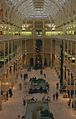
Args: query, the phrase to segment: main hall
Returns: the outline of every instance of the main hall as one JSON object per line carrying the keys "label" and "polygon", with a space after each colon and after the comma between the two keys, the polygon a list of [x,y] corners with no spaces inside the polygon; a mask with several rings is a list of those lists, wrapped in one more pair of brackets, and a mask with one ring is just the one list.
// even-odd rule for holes
{"label": "main hall", "polygon": [[76,119],[76,0],[0,0],[0,119]]}

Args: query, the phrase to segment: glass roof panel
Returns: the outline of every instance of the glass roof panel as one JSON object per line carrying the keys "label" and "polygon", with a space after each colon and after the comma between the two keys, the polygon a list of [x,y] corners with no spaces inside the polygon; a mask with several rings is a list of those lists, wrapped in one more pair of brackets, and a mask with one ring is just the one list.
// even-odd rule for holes
{"label": "glass roof panel", "polygon": [[25,20],[25,17],[29,17],[32,16],[30,17],[35,16],[33,17],[37,16],[35,17],[40,16],[40,17],[43,16],[41,17],[49,15],[47,16],[51,16],[50,15],[54,18],[59,10],[65,5],[63,4],[69,0],[7,0],[7,1],[10,5],[10,1],[11,2],[13,6],[14,6],[16,11],[20,14],[22,14],[20,15],[24,17]]}

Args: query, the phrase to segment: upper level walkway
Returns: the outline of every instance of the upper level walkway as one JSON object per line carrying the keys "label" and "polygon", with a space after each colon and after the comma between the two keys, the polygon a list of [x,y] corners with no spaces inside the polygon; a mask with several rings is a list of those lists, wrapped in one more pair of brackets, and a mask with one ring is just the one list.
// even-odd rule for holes
{"label": "upper level walkway", "polygon": [[[49,68],[45,68],[43,72],[45,72],[46,76],[45,80],[47,80],[50,85],[49,95],[48,93],[49,97],[50,95],[51,100],[49,104],[50,104],[50,111],[52,111],[54,115],[54,118],[57,119],[76,119],[76,111],[71,108],[71,106],[69,109],[68,104],[68,100],[70,99],[66,98],[65,97],[64,99],[62,94],[59,94],[59,96],[58,100],[53,100],[53,94],[56,93],[56,84],[58,81],[57,75],[56,74],[54,70]],[[27,93],[28,88],[27,89],[25,85],[24,84],[25,82],[22,77],[22,80],[19,73],[19,75],[18,78],[13,90],[13,97],[8,99],[8,101],[4,102],[6,101],[3,101],[2,106],[2,110],[0,112],[0,119],[18,119],[18,115],[22,115],[21,116],[25,114],[26,107],[23,106],[23,98],[25,95],[25,98],[29,96]],[[28,79],[32,78],[33,77],[42,78],[40,77],[44,78],[44,75],[41,75],[39,70],[31,70],[31,72],[28,72]],[[44,94],[39,94],[39,93],[37,94],[31,95],[37,97],[38,100],[42,98]],[[20,81],[22,84],[22,90],[19,90],[19,85]],[[23,75],[25,73],[28,71],[26,70],[23,70],[21,71]],[[28,85],[26,86],[28,87]]]}

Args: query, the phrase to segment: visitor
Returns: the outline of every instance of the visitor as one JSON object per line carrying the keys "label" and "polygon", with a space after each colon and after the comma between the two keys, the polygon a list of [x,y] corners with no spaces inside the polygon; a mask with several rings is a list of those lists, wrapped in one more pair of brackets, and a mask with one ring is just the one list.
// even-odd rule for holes
{"label": "visitor", "polygon": [[68,107],[72,106],[71,105],[71,99],[69,99],[68,103]]}
{"label": "visitor", "polygon": [[23,104],[25,107],[26,102],[25,101],[25,96],[23,99]]}
{"label": "visitor", "polygon": [[24,76],[24,80],[25,82],[26,75],[25,73]]}
{"label": "visitor", "polygon": [[46,78],[46,74],[44,72],[44,78]]}
{"label": "visitor", "polygon": [[59,89],[59,83],[57,81],[56,85],[56,89]]}
{"label": "visitor", "polygon": [[53,100],[55,100],[55,94],[53,94]]}
{"label": "visitor", "polygon": [[21,117],[19,114],[17,119],[22,119],[19,117]]}
{"label": "visitor", "polygon": [[23,84],[19,83],[19,90],[22,90],[22,85]]}
{"label": "visitor", "polygon": [[8,91],[10,97],[14,96],[13,95],[11,87]]}
{"label": "visitor", "polygon": [[56,100],[58,100],[59,95],[57,91],[56,94]]}
{"label": "visitor", "polygon": [[40,71],[41,76],[43,73],[42,68]]}
{"label": "visitor", "polygon": [[6,102],[8,99],[8,90],[6,93]]}
{"label": "visitor", "polygon": [[22,78],[22,72],[21,74],[21,80]]}
{"label": "visitor", "polygon": [[25,115],[24,116],[23,114],[22,119],[25,119]]}

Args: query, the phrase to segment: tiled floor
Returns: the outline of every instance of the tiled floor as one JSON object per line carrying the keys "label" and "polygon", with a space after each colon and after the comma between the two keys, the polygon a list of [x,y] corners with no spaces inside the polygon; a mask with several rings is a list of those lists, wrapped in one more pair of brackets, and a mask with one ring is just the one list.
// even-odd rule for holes
{"label": "tiled floor", "polygon": [[[44,79],[48,81],[50,85],[50,89],[49,94],[51,98],[51,102],[49,103],[50,107],[50,112],[51,110],[54,114],[55,119],[76,119],[76,113],[73,109],[69,108],[68,107],[68,99],[64,99],[62,95],[60,93],[59,95],[59,99],[54,101],[53,102],[52,96],[54,92],[55,94],[56,90],[56,84],[58,81],[57,76],[54,70],[49,68],[47,68],[43,71],[46,73],[46,78]],[[23,86],[24,86],[24,82],[22,78],[21,80],[19,75],[16,83],[14,88],[13,93],[14,94],[12,98],[8,98],[10,99],[6,102],[3,102],[2,107],[2,111],[0,111],[0,119],[18,119],[18,115],[22,115],[20,116],[24,115],[25,111],[25,108],[22,103],[24,95],[26,97],[27,94],[25,93],[27,93],[25,88],[23,87],[23,89],[21,90],[19,90],[19,82],[21,82]],[[32,70],[32,71],[28,73],[29,77],[29,79],[32,77],[41,77],[43,78],[44,76],[39,74],[41,73],[38,71]],[[39,94],[33,96],[37,96],[38,99],[42,98],[41,97],[41,95]],[[26,72],[27,71],[23,70],[22,73]]]}

